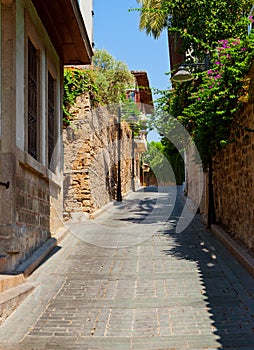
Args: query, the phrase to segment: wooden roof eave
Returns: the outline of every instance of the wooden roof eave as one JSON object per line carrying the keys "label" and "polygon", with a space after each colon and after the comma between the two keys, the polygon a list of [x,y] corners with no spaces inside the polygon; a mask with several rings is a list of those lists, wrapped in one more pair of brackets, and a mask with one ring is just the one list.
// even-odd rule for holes
{"label": "wooden roof eave", "polygon": [[93,53],[91,44],[87,32],[81,13],[77,0],[63,0],[59,1],[45,0],[32,0],[33,4],[55,48],[64,65],[71,65],[69,64],[77,65],[90,64]]}

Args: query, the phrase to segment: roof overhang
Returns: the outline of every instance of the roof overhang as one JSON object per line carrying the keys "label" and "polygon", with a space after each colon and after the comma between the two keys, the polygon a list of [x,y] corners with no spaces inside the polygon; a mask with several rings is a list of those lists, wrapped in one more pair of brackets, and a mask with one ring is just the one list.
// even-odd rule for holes
{"label": "roof overhang", "polygon": [[140,102],[146,106],[146,113],[151,113],[151,112],[153,108],[153,99],[151,90],[148,77],[147,74],[147,72],[143,71],[131,71],[131,72],[135,77],[139,89],[140,97]]}
{"label": "roof overhang", "polygon": [[51,0],[32,0],[36,10],[60,58],[65,65],[73,64],[74,65],[90,64],[93,53],[91,45],[85,26],[77,0],[63,0],[59,1]]}

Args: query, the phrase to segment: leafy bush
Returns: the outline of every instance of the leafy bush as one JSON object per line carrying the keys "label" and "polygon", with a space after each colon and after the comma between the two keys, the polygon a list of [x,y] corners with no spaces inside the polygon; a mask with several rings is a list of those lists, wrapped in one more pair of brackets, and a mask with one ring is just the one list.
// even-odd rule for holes
{"label": "leafy bush", "polygon": [[134,78],[125,63],[116,60],[105,50],[96,50],[93,59],[93,66],[84,69],[74,67],[64,69],[64,87],[63,110],[65,115],[64,122],[68,124],[73,118],[69,111],[71,106],[75,105],[76,98],[85,92],[89,92],[92,104],[95,105],[111,105],[126,101],[126,90],[129,88],[134,86]]}

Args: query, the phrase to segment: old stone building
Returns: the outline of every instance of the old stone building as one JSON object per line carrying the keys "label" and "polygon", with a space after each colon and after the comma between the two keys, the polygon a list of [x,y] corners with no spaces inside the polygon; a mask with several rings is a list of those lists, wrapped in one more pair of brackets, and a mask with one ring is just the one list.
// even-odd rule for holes
{"label": "old stone building", "polygon": [[92,48],[77,1],[63,0],[61,2],[48,0],[2,0],[0,4],[1,24],[1,38],[0,51],[1,59],[0,80],[1,84],[0,105],[1,109],[0,134],[0,261],[1,271],[11,271],[52,235],[59,226],[60,221],[58,217],[62,212],[62,176],[63,168],[62,145],[62,108],[63,82],[63,66],[67,64],[87,64],[91,62]]}
{"label": "old stone building", "polygon": [[[76,104],[71,110],[71,114],[75,116],[70,126],[68,126],[64,132],[64,156],[65,160],[64,179],[64,201],[65,219],[81,220],[84,215],[93,213],[111,200],[116,198],[118,162],[118,116],[110,114],[106,107],[98,107],[92,111],[89,94],[85,93],[77,98]],[[131,189],[131,178],[132,166],[131,157],[132,153],[131,130],[127,123],[121,123],[121,179],[122,195],[128,193]]]}
{"label": "old stone building", "polygon": [[[119,125],[119,106],[113,111],[105,107],[92,108],[89,93],[84,93],[76,99],[76,104],[69,110],[74,119],[64,132],[64,157],[65,161],[64,178],[64,216],[66,220],[78,221],[88,217],[93,217],[93,213],[109,202],[116,199],[120,192],[123,197],[130,191],[137,189],[142,185],[142,155],[146,150],[146,141],[145,130],[140,130],[138,135],[134,135],[131,122],[123,116]],[[151,92],[146,72],[133,72],[136,83],[133,89],[127,90],[127,96],[135,102],[143,116],[151,112],[152,104]],[[147,90],[141,89],[140,86],[145,86]]]}

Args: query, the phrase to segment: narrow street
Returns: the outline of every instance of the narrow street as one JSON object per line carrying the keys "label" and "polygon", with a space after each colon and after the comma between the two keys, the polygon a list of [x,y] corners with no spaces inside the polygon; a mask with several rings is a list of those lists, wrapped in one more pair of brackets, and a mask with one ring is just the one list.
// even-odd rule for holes
{"label": "narrow street", "polygon": [[[121,350],[217,349],[254,349],[254,280],[235,260],[209,230],[205,229],[198,214],[184,232],[176,233],[175,228],[182,211],[184,201],[180,195],[175,206],[173,187],[170,193],[162,193],[157,208],[158,194],[154,189],[133,193],[122,202],[110,207],[95,220],[70,226],[70,232],[49,258],[28,278],[28,282],[39,283],[34,290],[0,328],[0,349],[24,350],[41,349],[55,350],[60,349],[84,350],[88,349]],[[166,215],[172,211],[170,218]]]}

